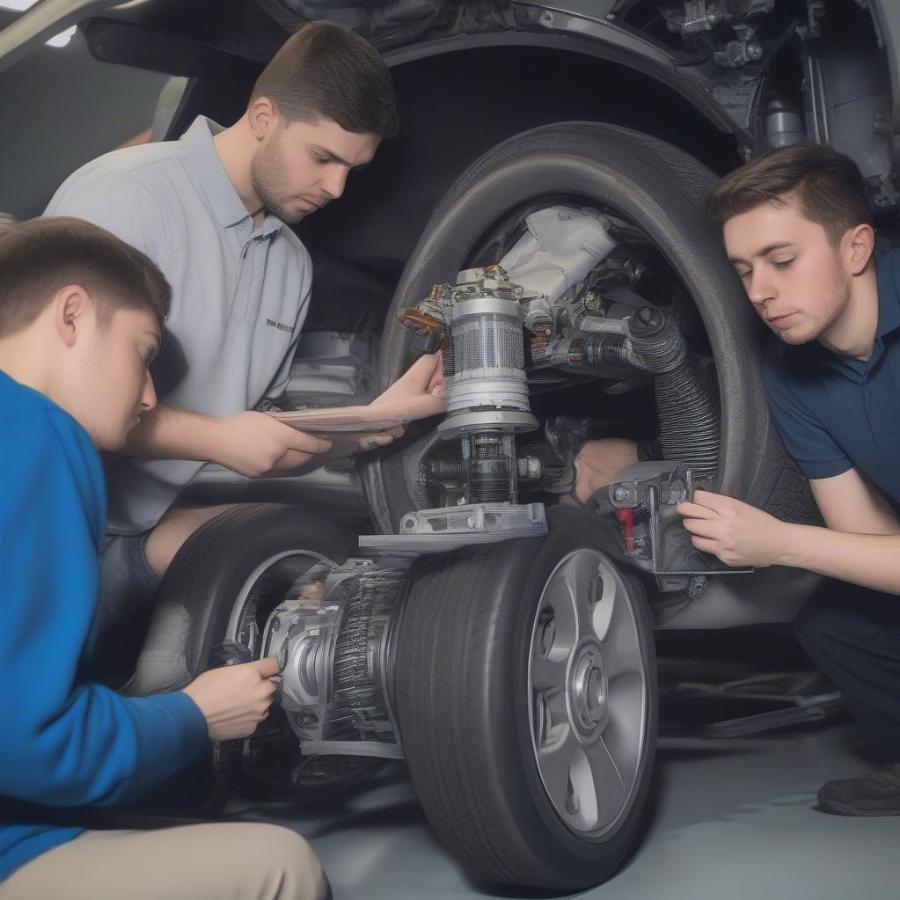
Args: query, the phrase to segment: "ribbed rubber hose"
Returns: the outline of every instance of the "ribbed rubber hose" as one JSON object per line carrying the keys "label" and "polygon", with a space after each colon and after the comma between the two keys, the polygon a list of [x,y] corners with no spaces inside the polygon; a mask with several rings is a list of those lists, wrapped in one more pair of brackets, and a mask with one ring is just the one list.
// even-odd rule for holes
{"label": "ribbed rubber hose", "polygon": [[657,411],[664,459],[678,460],[690,466],[699,478],[711,478],[717,471],[720,436],[720,414],[713,386],[699,362],[689,351],[674,319],[662,311],[648,306],[638,311],[629,323],[629,335],[602,334],[585,339],[579,353],[588,364],[626,365],[654,374]]}

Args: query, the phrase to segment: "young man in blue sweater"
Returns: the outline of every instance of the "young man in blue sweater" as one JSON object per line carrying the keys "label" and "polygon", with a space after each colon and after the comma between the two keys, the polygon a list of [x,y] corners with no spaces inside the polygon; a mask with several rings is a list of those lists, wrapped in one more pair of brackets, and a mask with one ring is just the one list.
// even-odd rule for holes
{"label": "young man in blue sweater", "polygon": [[60,808],[68,808],[67,822],[79,822],[78,808],[117,804],[144,792],[191,762],[207,742],[250,735],[272,704],[277,666],[272,659],[205,672],[182,691],[141,698],[124,697],[91,681],[91,629],[98,593],[98,555],[105,524],[106,494],[98,450],[120,450],[130,429],[157,403],[148,368],[157,350],[170,299],[169,285],[150,259],[100,228],[79,220],[60,218],[29,221],[0,236],[0,592],[3,615],[0,644],[0,899],[64,897],[68,900],[272,898],[322,898],[327,890],[320,866],[305,841],[287,829],[261,824],[208,824],[149,831],[93,831],[60,822]]}

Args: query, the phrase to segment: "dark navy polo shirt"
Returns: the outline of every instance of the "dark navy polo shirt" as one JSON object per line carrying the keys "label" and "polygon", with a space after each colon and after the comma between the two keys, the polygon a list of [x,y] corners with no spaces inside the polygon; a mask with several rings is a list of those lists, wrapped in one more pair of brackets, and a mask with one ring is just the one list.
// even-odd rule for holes
{"label": "dark navy polo shirt", "polygon": [[816,341],[793,348],[774,338],[764,364],[764,377],[770,409],[786,449],[809,479],[829,478],[856,467],[894,504],[900,504],[900,250],[879,255],[876,262],[879,310],[876,337],[870,358],[864,362],[835,354]]}

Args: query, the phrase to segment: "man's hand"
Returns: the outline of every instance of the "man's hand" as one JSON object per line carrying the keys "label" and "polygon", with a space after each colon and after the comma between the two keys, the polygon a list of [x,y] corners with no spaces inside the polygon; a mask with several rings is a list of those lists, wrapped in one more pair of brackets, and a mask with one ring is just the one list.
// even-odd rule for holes
{"label": "man's hand", "polygon": [[363,452],[386,446],[392,443],[395,439],[400,437],[405,433],[405,429],[401,424],[390,428],[383,431],[364,436],[358,439],[357,444],[359,451]]}
{"label": "man's hand", "polygon": [[370,404],[369,408],[386,417],[396,413],[409,421],[439,414],[446,411],[446,388],[443,376],[442,352],[420,357],[397,381]]}
{"label": "man's hand", "polygon": [[266,658],[254,662],[208,670],[183,689],[199,708],[206,719],[210,739],[216,741],[244,738],[252,734],[258,725],[267,715],[277,688],[278,664],[276,658]]}
{"label": "man's hand", "polygon": [[293,469],[303,464],[316,454],[322,454],[331,449],[331,442],[291,427],[264,413],[248,411],[218,420],[214,427],[214,454],[210,458],[214,461],[247,477],[257,477],[273,470]]}
{"label": "man's hand", "polygon": [[[446,388],[443,376],[442,352],[421,357],[390,387],[369,404],[367,408],[375,418],[389,418],[396,417],[411,420],[429,417],[446,411]],[[405,433],[404,426],[395,426],[384,431],[362,437],[358,442],[359,450],[364,451],[386,446]]]}
{"label": "man's hand", "polygon": [[637,446],[633,441],[612,438],[585,442],[575,461],[575,496],[581,503],[585,503],[595,491],[611,482],[617,474],[629,466],[638,462]]}
{"label": "man's hand", "polygon": [[692,543],[699,550],[716,555],[725,565],[762,567],[784,562],[783,552],[788,542],[787,531],[790,526],[757,508],[737,500],[711,492],[698,490],[694,496],[694,502],[683,502],[676,509],[684,518],[683,525],[692,535]]}

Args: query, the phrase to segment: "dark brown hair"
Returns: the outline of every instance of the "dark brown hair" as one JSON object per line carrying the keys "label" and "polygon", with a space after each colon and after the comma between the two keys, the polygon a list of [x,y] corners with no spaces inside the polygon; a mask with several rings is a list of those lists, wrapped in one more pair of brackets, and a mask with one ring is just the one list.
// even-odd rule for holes
{"label": "dark brown hair", "polygon": [[14,334],[31,324],[47,306],[57,292],[68,285],[79,285],[97,301],[100,322],[107,322],[118,308],[143,309],[153,313],[161,325],[170,309],[171,290],[163,274],[148,257],[107,231],[89,222],[69,217],[49,217],[33,219],[14,226],[0,235],[0,336]]}
{"label": "dark brown hair", "polygon": [[781,206],[795,199],[803,217],[823,226],[833,243],[837,243],[846,231],[861,224],[872,224],[863,178],[855,161],[827,146],[805,143],[771,151],[728,174],[708,195],[706,203],[710,215],[721,225],[733,217],[765,204]]}
{"label": "dark brown hair", "polygon": [[345,130],[356,134],[369,133],[389,138],[396,134],[399,124],[391,74],[377,50],[363,38],[347,27],[326,21],[309,22],[286,41],[260,75],[252,91],[250,103],[263,96],[272,100],[279,114],[289,121],[314,121],[322,117],[331,119]]}

